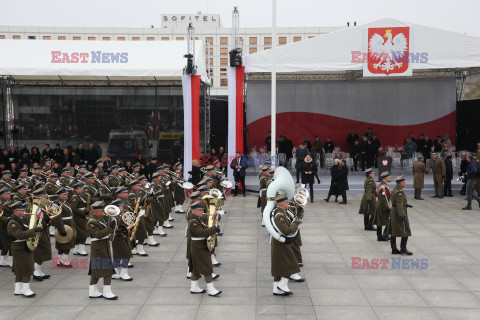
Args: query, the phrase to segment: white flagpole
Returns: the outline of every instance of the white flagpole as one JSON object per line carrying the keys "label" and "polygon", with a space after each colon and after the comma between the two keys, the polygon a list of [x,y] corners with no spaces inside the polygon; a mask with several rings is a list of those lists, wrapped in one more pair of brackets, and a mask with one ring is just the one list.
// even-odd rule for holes
{"label": "white flagpole", "polygon": [[276,33],[276,0],[272,0],[272,53],[272,60],[271,83],[271,155],[272,165],[277,165],[274,161],[276,153],[276,48],[277,44]]}

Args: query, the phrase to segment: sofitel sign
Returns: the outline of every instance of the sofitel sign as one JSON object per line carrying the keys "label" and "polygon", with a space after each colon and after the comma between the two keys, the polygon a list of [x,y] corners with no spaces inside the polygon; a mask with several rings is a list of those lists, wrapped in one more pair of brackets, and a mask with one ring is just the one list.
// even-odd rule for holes
{"label": "sofitel sign", "polygon": [[162,17],[162,21],[167,22],[186,22],[197,21],[202,22],[200,21],[207,22],[217,22],[217,17],[214,15],[165,15]]}

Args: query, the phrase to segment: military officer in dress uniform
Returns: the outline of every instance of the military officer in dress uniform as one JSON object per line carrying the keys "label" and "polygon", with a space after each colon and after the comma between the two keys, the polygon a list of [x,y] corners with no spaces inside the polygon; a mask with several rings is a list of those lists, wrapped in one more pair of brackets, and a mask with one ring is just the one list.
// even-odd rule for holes
{"label": "military officer in dress uniform", "polygon": [[[391,235],[391,242],[392,254],[401,254],[412,255],[412,252],[408,251],[406,247],[408,238],[411,234],[408,216],[407,212],[407,208],[412,206],[408,205],[406,196],[403,190],[406,184],[404,176],[400,176],[395,179],[397,184],[391,194],[392,208],[390,213],[389,232]],[[401,245],[400,250],[397,249],[396,242],[396,237],[401,237]]]}
{"label": "military officer in dress uniform", "polygon": [[45,160],[44,167],[43,166],[42,171],[46,173],[47,174],[49,174],[52,170],[52,160],[48,158]]}
{"label": "military officer in dress uniform", "polygon": [[85,165],[80,165],[78,168],[77,173],[75,177],[76,178],[80,181],[83,181],[84,179],[84,175],[87,174],[87,170]]}
{"label": "military officer in dress uniform", "polygon": [[19,170],[20,173],[18,178],[17,179],[17,184],[23,184],[28,185],[29,181],[28,174],[28,170],[23,168]]}
{"label": "military officer in dress uniform", "polygon": [[90,212],[91,203],[89,198],[87,194],[83,192],[83,183],[78,182],[71,187],[75,190],[74,191],[69,200],[69,203],[73,213],[73,220],[76,230],[75,245],[73,251],[73,255],[87,256],[88,255],[85,249],[85,243],[87,236],[87,222],[89,218]]}
{"label": "military officer in dress uniform", "polygon": [[4,170],[2,173],[2,177],[0,181],[0,188],[6,187],[11,191],[9,192],[13,192],[16,186],[11,178],[12,173],[8,170]]}
{"label": "military officer in dress uniform", "polygon": [[[381,172],[381,177],[382,181],[376,191],[377,200],[374,214],[373,218],[373,222],[377,227],[377,241],[389,241],[388,232],[388,227],[387,229],[391,209],[390,205],[391,201],[391,190],[388,185],[388,183],[391,179],[390,173],[387,171]],[[382,227],[385,226],[384,231],[382,235]]]}
{"label": "military officer in dress uniform", "polygon": [[[145,257],[149,255],[144,251],[144,243],[148,236],[145,225],[145,217],[143,216],[137,218],[141,220],[139,220],[137,229],[135,235],[135,240],[134,238],[135,243],[132,244],[133,249],[132,250],[132,254],[141,256]],[[140,200],[140,205],[142,205],[144,197],[148,195],[141,191],[141,187],[140,183],[136,180],[132,181],[130,184],[131,188],[130,192],[128,196],[127,204],[131,207],[135,208],[136,201]]]}
{"label": "military officer in dress uniform", "polygon": [[[110,237],[114,231],[115,221],[109,221],[108,218],[104,217],[104,205],[102,201],[95,201],[92,205],[93,214],[87,224],[88,234],[92,240],[90,265],[88,274],[91,276],[89,290],[89,298],[98,298],[103,296],[105,299],[112,300],[118,299],[118,297],[112,293],[111,286],[112,275],[115,273],[113,267],[112,254],[110,248]],[[100,278],[103,278],[103,294],[98,290],[97,285]]]}
{"label": "military officer in dress uniform", "polygon": [[190,291],[192,294],[205,293],[205,290],[201,289],[198,284],[198,280],[202,274],[205,278],[208,294],[210,296],[218,296],[223,292],[216,289],[213,284],[213,276],[212,278],[213,269],[209,251],[206,240],[209,235],[210,237],[221,230],[216,226],[209,227],[204,223],[205,219],[209,219],[204,217],[203,204],[199,201],[191,204],[192,213],[195,217],[188,222],[188,233],[191,239],[190,250],[192,267],[191,286]]}
{"label": "military officer in dress uniform", "polygon": [[152,180],[153,180],[151,184],[152,192],[150,195],[151,211],[155,224],[155,228],[153,232],[154,235],[159,235],[163,237],[168,236],[163,230],[163,225],[165,221],[167,221],[166,211],[164,205],[164,198],[163,187],[161,182],[162,178],[158,172],[154,172],[152,175]]}
{"label": "military officer in dress uniform", "polygon": [[118,170],[119,172],[119,168],[118,165],[113,165],[111,168],[111,173],[109,177],[109,186],[113,188],[117,187],[121,184],[123,183],[123,179],[120,176]]}
{"label": "military officer in dress uniform", "polygon": [[269,170],[270,170],[269,166],[264,165],[261,170],[261,174],[259,177],[260,181],[260,185],[259,196],[257,204],[257,208],[260,208],[260,216],[262,216],[264,208],[266,204],[266,196],[267,184],[271,179],[270,173]]}
{"label": "military officer in dress uniform", "polygon": [[413,176],[414,180],[413,185],[415,190],[415,194],[414,199],[419,200],[424,200],[421,196],[421,192],[424,187],[424,175],[429,172],[427,172],[424,162],[424,157],[422,156],[421,155],[413,165]]}
{"label": "military officer in dress uniform", "polygon": [[[288,281],[291,275],[301,272],[298,261],[293,251],[291,244],[285,242],[283,243],[272,237],[271,240],[271,273],[274,279],[273,282],[273,295],[289,295],[293,293],[288,286]],[[281,192],[275,197],[276,204],[274,222],[280,233],[287,237],[291,237],[296,234],[300,224],[302,223],[301,220],[294,220],[286,212],[289,206],[289,200],[286,194]]]}
{"label": "military officer in dress uniform", "polygon": [[16,193],[13,197],[13,202],[17,201],[21,201],[22,203],[27,201],[28,193],[28,189],[27,185],[23,184],[19,184],[16,188]]}
{"label": "military officer in dress uniform", "polygon": [[59,180],[61,185],[65,187],[71,187],[71,186],[74,182],[74,181],[70,176],[70,169],[66,168],[64,168],[59,172],[61,172],[61,176]]}
{"label": "military officer in dress uniform", "polygon": [[364,192],[359,210],[359,214],[364,214],[364,230],[370,230],[374,231],[376,230],[372,223],[375,210],[376,200],[376,184],[374,180],[375,173],[374,173],[374,169],[370,168],[365,171],[366,179],[364,183]]}
{"label": "military officer in dress uniform", "polygon": [[110,185],[109,184],[109,176],[105,173],[99,177],[100,181],[98,187],[99,196],[106,205],[110,204],[111,201],[115,199],[115,195],[114,195]]}
{"label": "military officer in dress uniform", "polygon": [[443,181],[445,181],[446,175],[446,168],[445,163],[442,158],[437,157],[437,153],[431,153],[431,158],[428,165],[427,170],[427,174],[432,169],[433,178],[435,189],[435,195],[431,197],[443,198]]}
{"label": "military officer in dress uniform", "polygon": [[[116,231],[115,236],[112,242],[112,248],[113,258],[115,262],[115,274],[111,277],[114,279],[118,279],[126,281],[131,281],[134,279],[129,276],[128,272],[128,268],[129,262],[132,256],[131,251],[131,243],[129,239],[129,230],[123,221],[121,217],[125,213],[124,208],[124,204],[123,199],[119,198],[113,201],[112,201],[111,205],[117,206],[120,210],[120,214],[117,220],[118,227]],[[125,195],[128,196],[127,190],[125,188]]]}
{"label": "military officer in dress uniform", "polygon": [[3,212],[3,214],[0,218],[0,247],[1,251],[0,262],[0,267],[5,267],[12,266],[12,257],[11,244],[8,238],[7,233],[7,227],[10,218],[12,214],[12,210],[10,206],[11,202],[11,194],[7,186],[0,187],[0,208]]}
{"label": "military officer in dress uniform", "polygon": [[[72,230],[73,234],[75,234],[75,229],[73,217],[73,212],[68,202],[68,194],[69,192],[66,188],[62,187],[56,191],[58,201],[57,202],[61,205],[62,211],[60,218],[54,219],[52,223],[58,231],[59,234],[63,237],[67,236],[67,232],[65,226],[69,226]],[[56,241],[55,246],[61,259],[57,265],[58,266],[66,268],[71,268],[69,257],[70,250],[75,247],[75,239],[73,236],[70,241],[66,243],[60,243]]]}
{"label": "military officer in dress uniform", "polygon": [[99,159],[95,162],[96,166],[96,167],[94,171],[95,176],[99,179],[103,176],[104,172],[103,167],[103,160],[101,159]]}
{"label": "military officer in dress uniform", "polygon": [[26,240],[34,236],[38,232],[42,232],[42,228],[38,227],[33,229],[28,229],[26,224],[27,220],[24,219],[25,211],[25,206],[19,201],[11,204],[10,207],[13,213],[9,220],[7,227],[8,232],[8,236],[11,242],[11,246],[13,255],[13,268],[12,270],[15,275],[15,284],[14,295],[22,295],[26,297],[32,297],[36,295],[30,288],[30,279],[34,271],[34,261],[33,252],[29,250],[26,244]]}

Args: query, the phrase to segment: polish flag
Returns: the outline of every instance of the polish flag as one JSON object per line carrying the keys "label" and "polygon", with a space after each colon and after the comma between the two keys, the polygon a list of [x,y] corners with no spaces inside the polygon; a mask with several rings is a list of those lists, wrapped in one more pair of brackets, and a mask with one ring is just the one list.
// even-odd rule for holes
{"label": "polish flag", "polygon": [[152,122],[155,118],[155,114],[154,111],[152,111],[151,116],[151,120]]}
{"label": "polish flag", "polygon": [[192,165],[193,159],[200,161],[200,107],[199,109],[200,101],[200,75],[182,75],[182,82],[183,97],[184,109],[184,164],[183,169],[184,173],[184,177],[188,177],[188,172],[192,170]]}
{"label": "polish flag", "polygon": [[[228,161],[235,158],[237,150],[243,155],[244,150],[243,149],[244,144],[243,137],[244,113],[244,84],[245,66],[238,66],[236,67],[227,67],[228,85]],[[228,165],[228,178],[233,181],[233,170]]]}

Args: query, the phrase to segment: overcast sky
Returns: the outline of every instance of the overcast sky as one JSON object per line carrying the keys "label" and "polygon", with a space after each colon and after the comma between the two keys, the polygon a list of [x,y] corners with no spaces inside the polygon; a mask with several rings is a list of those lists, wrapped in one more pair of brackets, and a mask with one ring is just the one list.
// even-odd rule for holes
{"label": "overcast sky", "polygon": [[[231,14],[234,4],[240,8],[240,27],[267,27],[271,25],[271,0],[119,0],[83,0],[79,1],[67,0],[0,0],[0,25],[31,26],[114,27],[148,27],[161,25],[161,14],[166,13],[211,13],[219,13],[224,27],[231,27]],[[277,25],[283,27],[324,26],[343,26],[348,21],[362,24],[383,18],[391,18],[438,28],[480,36],[480,0],[411,0],[391,1],[381,0],[277,0]]]}

